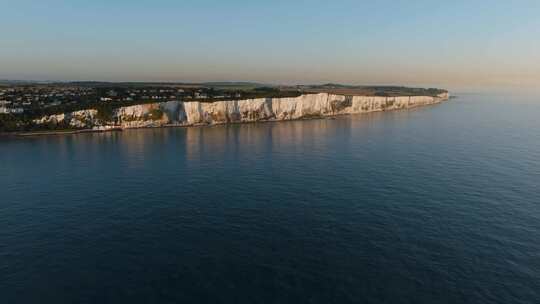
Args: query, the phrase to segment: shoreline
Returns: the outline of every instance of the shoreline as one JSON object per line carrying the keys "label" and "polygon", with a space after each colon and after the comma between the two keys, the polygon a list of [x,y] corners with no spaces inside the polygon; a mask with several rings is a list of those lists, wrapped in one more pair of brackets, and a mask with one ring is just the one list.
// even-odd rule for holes
{"label": "shoreline", "polygon": [[26,137],[39,136],[69,135],[88,133],[94,133],[115,132],[119,132],[124,130],[120,127],[116,128],[104,129],[103,130],[95,129],[91,129],[69,130],[55,130],[33,131],[23,132],[1,133],[0,136]]}

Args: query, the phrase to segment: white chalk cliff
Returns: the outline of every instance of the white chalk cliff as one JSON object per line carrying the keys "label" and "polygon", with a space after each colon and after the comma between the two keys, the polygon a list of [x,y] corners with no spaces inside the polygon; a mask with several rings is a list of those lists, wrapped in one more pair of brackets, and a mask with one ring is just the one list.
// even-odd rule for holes
{"label": "white chalk cliff", "polygon": [[305,94],[298,97],[288,98],[266,98],[209,102],[189,101],[173,101],[136,105],[115,109],[110,120],[102,121],[97,118],[98,111],[94,109],[85,110],[68,113],[45,116],[33,122],[40,124],[63,123],[76,128],[88,128],[103,129],[108,127],[131,128],[171,126],[169,125],[181,126],[266,121],[275,121],[334,116],[338,115],[367,113],[371,112],[404,109],[439,103],[448,99],[450,94],[444,93],[434,97],[430,96],[413,96],[391,97],[369,96],[349,96],[321,93],[317,94]]}

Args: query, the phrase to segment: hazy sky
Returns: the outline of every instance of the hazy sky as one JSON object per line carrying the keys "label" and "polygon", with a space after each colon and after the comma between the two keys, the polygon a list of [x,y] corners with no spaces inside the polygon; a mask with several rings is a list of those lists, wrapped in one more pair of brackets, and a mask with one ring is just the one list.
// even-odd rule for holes
{"label": "hazy sky", "polygon": [[213,0],[141,1],[131,0],[53,1],[0,0],[0,78],[15,79],[60,80],[155,81],[202,81],[245,80],[278,83],[296,83],[337,82],[359,84],[388,84],[458,86],[522,85],[533,86],[540,83],[540,1],[473,1],[347,1]]}

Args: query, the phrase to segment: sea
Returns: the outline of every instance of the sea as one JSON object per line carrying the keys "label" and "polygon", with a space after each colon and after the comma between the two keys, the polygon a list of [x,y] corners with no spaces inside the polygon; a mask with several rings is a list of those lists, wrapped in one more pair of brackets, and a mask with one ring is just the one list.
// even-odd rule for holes
{"label": "sea", "polygon": [[477,93],[453,93],[458,97],[437,105],[405,110],[310,120],[196,127],[128,130],[121,132],[26,137],[0,137],[0,303],[435,303],[540,303],[540,95]]}

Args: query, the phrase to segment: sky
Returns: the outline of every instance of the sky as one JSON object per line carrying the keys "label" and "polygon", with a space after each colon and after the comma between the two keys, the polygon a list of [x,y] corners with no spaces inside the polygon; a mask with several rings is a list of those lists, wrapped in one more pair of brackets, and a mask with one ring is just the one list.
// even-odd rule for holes
{"label": "sky", "polygon": [[334,82],[352,84],[384,84],[446,87],[467,86],[501,86],[534,87],[540,85],[540,1],[504,1],[498,0],[470,1],[399,1],[357,1],[207,0],[167,0],[143,1],[131,0],[55,1],[0,0],[0,79],[46,80],[153,81],[199,82],[204,81],[252,81],[280,84],[297,84]]}

